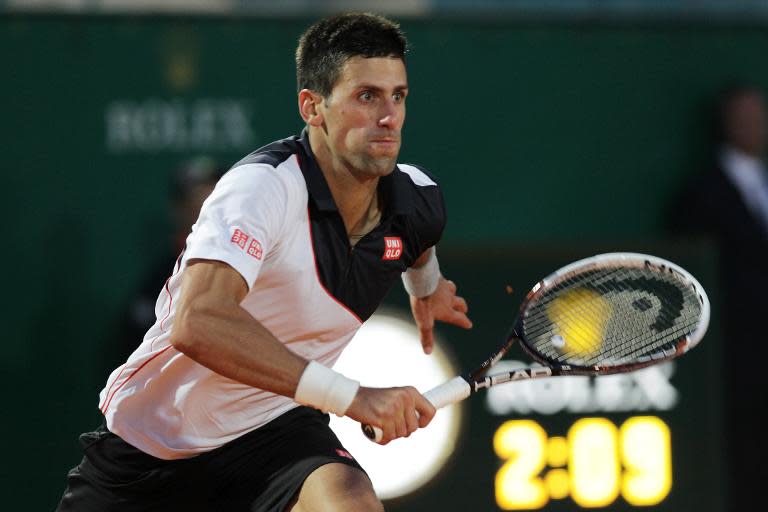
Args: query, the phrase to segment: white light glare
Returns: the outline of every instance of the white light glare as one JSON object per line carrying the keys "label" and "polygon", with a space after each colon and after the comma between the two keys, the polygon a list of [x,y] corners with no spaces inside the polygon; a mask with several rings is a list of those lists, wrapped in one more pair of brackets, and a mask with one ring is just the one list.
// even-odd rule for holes
{"label": "white light glare", "polygon": [[[378,312],[364,324],[333,368],[345,375],[360,381],[361,385],[371,387],[414,386],[422,393],[455,376],[456,372],[437,335],[432,355],[424,355],[417,330],[412,321],[403,321],[400,315],[390,312]],[[460,427],[460,405],[453,405],[440,410],[427,428],[418,430],[408,438],[395,440],[384,446],[377,445],[363,436],[359,423],[348,418],[331,417],[331,427],[346,447],[369,474],[378,496],[383,499],[398,497],[411,492],[424,485],[436,475],[454,450]]]}

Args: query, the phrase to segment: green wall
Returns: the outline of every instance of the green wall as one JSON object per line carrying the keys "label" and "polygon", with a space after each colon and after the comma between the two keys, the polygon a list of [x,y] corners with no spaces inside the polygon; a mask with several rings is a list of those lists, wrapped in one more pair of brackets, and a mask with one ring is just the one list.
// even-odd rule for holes
{"label": "green wall", "polygon": [[[9,293],[2,310],[5,329],[2,372],[9,419],[3,424],[5,439],[17,440],[2,471],[3,486],[25,510],[50,509],[61,491],[65,470],[77,460],[76,434],[98,423],[97,394],[107,374],[99,362],[113,335],[117,320],[151,260],[161,253],[168,226],[165,210],[169,172],[182,161],[199,154],[209,154],[229,164],[260,145],[299,131],[292,59],[295,41],[308,20],[0,16],[0,135],[3,157],[2,215],[4,282]],[[520,247],[568,248],[575,239],[620,249],[630,241],[648,241],[663,236],[664,211],[681,181],[704,164],[708,149],[707,103],[722,85],[734,79],[753,81],[768,89],[768,33],[764,28],[684,25],[548,25],[412,20],[402,23],[413,44],[408,62],[411,93],[402,160],[424,164],[439,176],[447,197],[450,215],[444,245],[460,254],[482,253],[495,246],[511,256]]]}

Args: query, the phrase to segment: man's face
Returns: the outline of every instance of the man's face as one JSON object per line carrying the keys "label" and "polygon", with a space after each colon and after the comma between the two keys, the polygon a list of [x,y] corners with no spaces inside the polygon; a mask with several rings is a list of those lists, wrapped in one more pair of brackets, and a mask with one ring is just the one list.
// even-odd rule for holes
{"label": "man's face", "polygon": [[726,114],[726,135],[730,144],[754,156],[761,156],[765,150],[766,124],[766,117],[765,106],[762,95],[755,91],[742,94],[734,98],[729,102]]}
{"label": "man's face", "polygon": [[400,58],[373,58],[353,57],[346,62],[331,93],[317,109],[323,114],[323,126],[327,145],[332,157],[363,177],[374,177],[387,175],[394,169],[401,144],[401,132],[405,116],[405,99],[408,91],[405,65]]}

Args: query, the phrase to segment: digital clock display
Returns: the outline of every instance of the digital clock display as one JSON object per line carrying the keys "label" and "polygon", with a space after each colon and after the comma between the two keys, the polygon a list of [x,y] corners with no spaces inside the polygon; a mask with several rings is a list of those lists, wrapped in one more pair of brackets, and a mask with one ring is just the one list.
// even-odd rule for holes
{"label": "digital clock display", "polygon": [[[630,373],[598,377],[572,376],[546,380],[533,380],[489,389],[485,398],[487,411],[502,418],[518,417],[500,423],[493,434],[492,445],[500,465],[493,482],[496,506],[502,510],[533,510],[545,507],[553,501],[570,499],[573,504],[583,509],[607,507],[621,500],[631,506],[650,506],[662,503],[671,492],[673,481],[672,435],[668,425],[658,413],[674,410],[681,397],[672,382],[677,362],[669,362]],[[501,369],[515,369],[525,363],[515,360],[498,363]],[[553,423],[552,418],[561,419],[557,426],[545,426]],[[569,422],[561,422],[573,414],[577,417]],[[606,413],[617,415],[620,419],[604,417]]]}
{"label": "digital clock display", "polygon": [[612,505],[620,496],[629,504],[639,506],[657,505],[668,495],[672,486],[671,437],[669,428],[662,419],[655,416],[633,416],[618,426],[608,419],[599,417],[589,417],[576,420],[565,436],[550,436],[538,422],[529,419],[505,421],[497,430],[493,438],[494,453],[504,462],[495,475],[495,496],[497,505],[504,510],[525,510],[542,508],[552,500],[564,499],[569,496],[581,508],[597,508]]}

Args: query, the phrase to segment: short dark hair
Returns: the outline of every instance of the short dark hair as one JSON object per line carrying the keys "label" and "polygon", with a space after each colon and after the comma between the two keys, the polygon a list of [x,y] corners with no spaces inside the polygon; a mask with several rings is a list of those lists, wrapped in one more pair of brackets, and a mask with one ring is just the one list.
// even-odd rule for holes
{"label": "short dark hair", "polygon": [[307,29],[300,38],[296,52],[297,90],[309,89],[317,92],[324,96],[328,96],[337,81],[343,65],[352,57],[361,56],[366,58],[383,57],[392,57],[404,60],[408,45],[405,37],[397,23],[382,16],[369,13],[344,13],[320,20]]}

